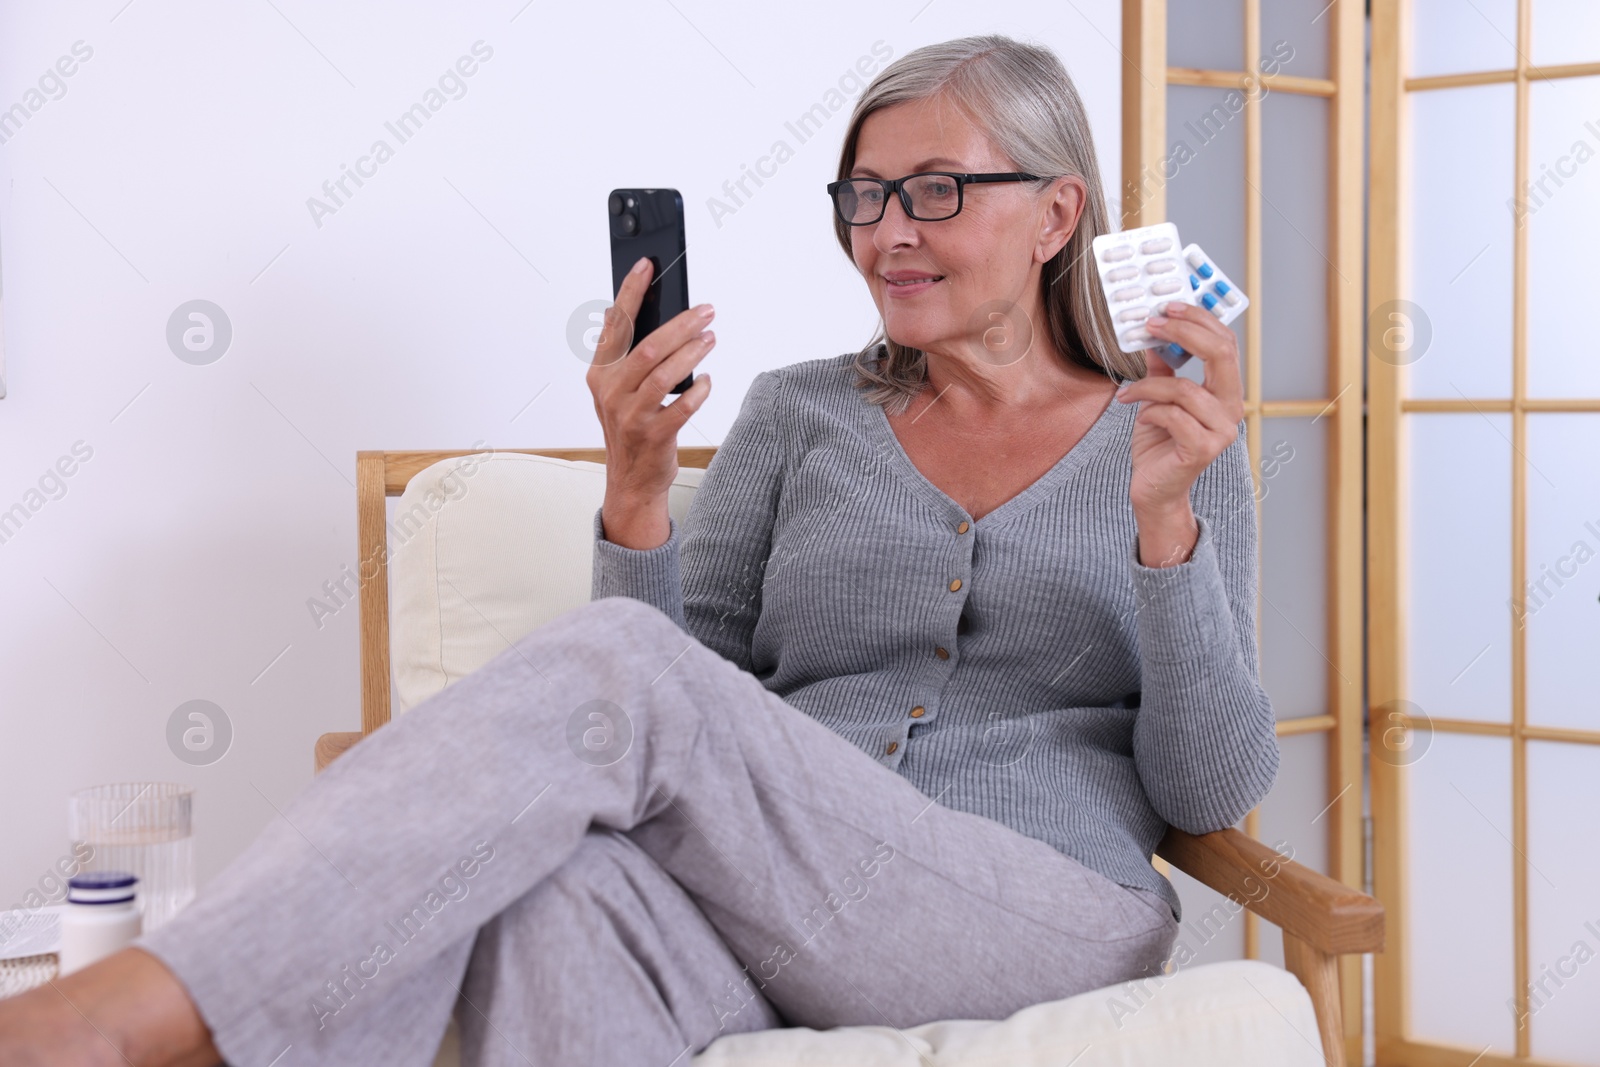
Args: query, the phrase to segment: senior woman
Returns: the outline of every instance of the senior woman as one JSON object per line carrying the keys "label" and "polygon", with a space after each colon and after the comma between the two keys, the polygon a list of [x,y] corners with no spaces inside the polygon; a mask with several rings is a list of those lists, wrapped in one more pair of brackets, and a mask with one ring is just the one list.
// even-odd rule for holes
{"label": "senior woman", "polygon": [[367,739],[320,776],[185,912],[126,952],[0,1008],[0,1059],[7,1063],[263,1064],[426,1064],[453,1009],[469,1064],[680,1064],[723,1033],[781,1026],[910,1025],[946,1017],[1001,1019],[1026,1006],[1159,971],[1176,935],[1179,900],[1149,859],[1168,823],[1198,833],[1232,825],[1268,792],[1278,765],[1273,710],[1259,683],[1254,638],[1254,514],[1234,338],[1208,315],[1175,305],[1149,329],[1204,361],[1204,385],[1116,349],[1094,278],[1089,241],[1108,227],[1086,116],[1066,72],[1048,50],[989,35],[919,48],[885,69],[856,104],[831,192],[838,235],[882,315],[882,335],[861,351],[759,373],[679,529],[666,510],[679,429],[710,393],[709,374],[665,406],[666,393],[711,351],[710,307],[690,309],[630,348],[627,326],[651,277],[646,263],[624,282],[588,376],[608,448],[606,499],[595,516],[594,600],[525,636],[491,662]]}

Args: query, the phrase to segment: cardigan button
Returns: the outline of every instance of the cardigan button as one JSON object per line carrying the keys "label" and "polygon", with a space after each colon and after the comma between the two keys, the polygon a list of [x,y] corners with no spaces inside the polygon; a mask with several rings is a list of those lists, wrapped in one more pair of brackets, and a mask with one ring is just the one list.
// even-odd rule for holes
{"label": "cardigan button", "polygon": [[959,522],[955,529],[958,534],[964,534],[970,528],[969,523],[964,520]]}
{"label": "cardigan button", "polygon": [[921,718],[925,713],[925,707],[921,706],[917,706],[910,710],[910,716],[914,718]]}
{"label": "cardigan button", "polygon": [[935,654],[940,660],[947,660],[949,657],[949,652],[943,647],[936,647]]}
{"label": "cardigan button", "polygon": [[962,585],[962,581],[959,577],[952,580],[948,587],[951,592],[958,591]]}
{"label": "cardigan button", "polygon": [[886,754],[893,754],[898,748],[898,741],[891,741],[886,748]]}

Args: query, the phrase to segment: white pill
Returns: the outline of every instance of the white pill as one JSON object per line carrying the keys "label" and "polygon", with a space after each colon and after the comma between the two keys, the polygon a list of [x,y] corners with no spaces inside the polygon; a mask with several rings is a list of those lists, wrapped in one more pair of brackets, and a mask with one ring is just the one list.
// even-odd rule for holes
{"label": "white pill", "polygon": [[1150,340],[1151,336],[1148,330],[1141,327],[1137,327],[1127,331],[1122,335],[1122,339],[1127,342],[1141,342]]}
{"label": "white pill", "polygon": [[1164,279],[1151,285],[1150,290],[1152,294],[1159,295],[1169,295],[1178,292],[1182,287],[1182,282],[1177,279]]}
{"label": "white pill", "polygon": [[1199,250],[1191,250],[1186,257],[1190,265],[1197,269],[1204,265],[1205,261],[1204,257]]}
{"label": "white pill", "polygon": [[1116,282],[1125,281],[1137,277],[1139,268],[1129,265],[1112,269],[1106,273],[1105,277],[1107,281]]}
{"label": "white pill", "polygon": [[1158,238],[1145,241],[1140,246],[1139,252],[1147,255],[1156,254],[1168,251],[1172,244],[1171,238]]}
{"label": "white pill", "polygon": [[1106,249],[1102,254],[1102,259],[1108,262],[1118,262],[1126,260],[1132,257],[1134,253],[1132,247],[1128,245],[1120,245]]}
{"label": "white pill", "polygon": [[1140,299],[1144,294],[1143,288],[1138,286],[1132,286],[1116,290],[1112,295],[1112,302],[1119,303]]}
{"label": "white pill", "polygon": [[1145,265],[1146,272],[1152,274],[1163,274],[1175,271],[1178,267],[1177,261],[1170,259],[1158,259],[1150,262]]}
{"label": "white pill", "polygon": [[1126,309],[1118,313],[1117,320],[1121,322],[1140,322],[1147,318],[1150,313],[1148,308],[1140,306]]}

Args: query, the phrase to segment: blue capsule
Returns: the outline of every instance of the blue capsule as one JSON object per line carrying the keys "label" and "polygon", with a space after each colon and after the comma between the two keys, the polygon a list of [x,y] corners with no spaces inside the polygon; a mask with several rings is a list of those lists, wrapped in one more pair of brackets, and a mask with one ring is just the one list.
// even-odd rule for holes
{"label": "blue capsule", "polygon": [[1191,273],[1190,278],[1191,289],[1198,290],[1200,286],[1200,279]]}
{"label": "blue capsule", "polygon": [[1225,296],[1231,291],[1231,287],[1224,281],[1218,280],[1214,285],[1215,292],[1220,296]]}
{"label": "blue capsule", "polygon": [[1206,279],[1210,279],[1215,272],[1210,263],[1203,263],[1198,266],[1197,270],[1201,278]]}
{"label": "blue capsule", "polygon": [[1202,294],[1201,302],[1205,309],[1209,311],[1214,309],[1219,302],[1217,297],[1210,293]]}

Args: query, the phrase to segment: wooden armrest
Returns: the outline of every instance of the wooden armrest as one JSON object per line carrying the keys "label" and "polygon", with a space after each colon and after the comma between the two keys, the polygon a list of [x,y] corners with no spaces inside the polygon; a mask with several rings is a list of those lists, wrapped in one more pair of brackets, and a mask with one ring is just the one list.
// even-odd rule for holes
{"label": "wooden armrest", "polygon": [[1326,1065],[1342,1067],[1347,1063],[1338,967],[1338,955],[1383,951],[1385,932],[1384,908],[1378,900],[1280,855],[1274,849],[1232,828],[1196,836],[1170,826],[1156,853],[1192,877],[1281,928],[1286,969],[1295,974],[1309,994],[1316,1016]]}
{"label": "wooden armrest", "polygon": [[332,761],[352,747],[364,737],[361,732],[333,732],[321,735],[316,742],[314,750],[314,769],[317,774],[327,767]]}
{"label": "wooden armrest", "polygon": [[1231,899],[1321,952],[1336,955],[1383,951],[1385,934],[1384,907],[1377,899],[1284,857],[1270,847],[1232,828],[1202,835],[1193,835],[1172,827],[1158,847],[1157,853],[1185,873]]}

